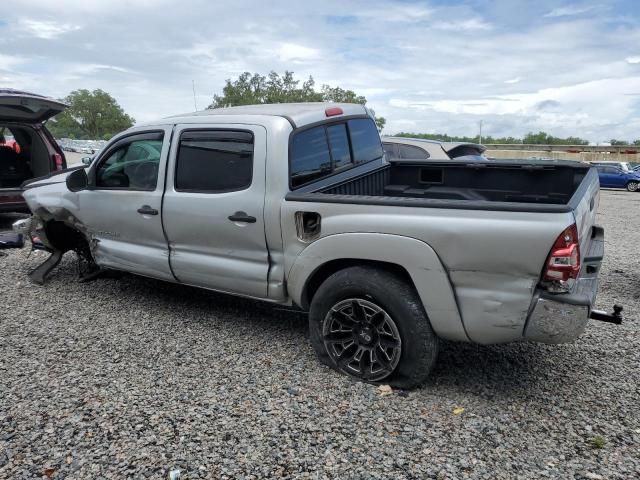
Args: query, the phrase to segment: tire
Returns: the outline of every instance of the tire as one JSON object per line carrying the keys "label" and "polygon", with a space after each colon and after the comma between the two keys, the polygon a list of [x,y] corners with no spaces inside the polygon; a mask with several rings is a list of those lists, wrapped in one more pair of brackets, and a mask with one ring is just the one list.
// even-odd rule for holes
{"label": "tire", "polygon": [[635,192],[638,191],[639,186],[640,186],[638,182],[630,181],[626,186],[627,191],[631,192]]}
{"label": "tire", "polygon": [[310,339],[320,361],[338,371],[368,383],[382,383],[404,389],[414,388],[424,383],[436,361],[438,350],[438,339],[433,330],[415,289],[401,277],[393,273],[367,266],[358,266],[344,269],[330,276],[319,288],[313,297],[309,313]]}

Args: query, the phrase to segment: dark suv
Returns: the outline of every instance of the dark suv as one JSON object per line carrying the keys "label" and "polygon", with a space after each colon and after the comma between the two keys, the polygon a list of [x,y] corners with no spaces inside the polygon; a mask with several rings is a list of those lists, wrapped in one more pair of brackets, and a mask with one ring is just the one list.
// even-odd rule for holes
{"label": "dark suv", "polygon": [[66,168],[66,160],[62,150],[44,124],[45,121],[64,110],[67,106],[54,99],[30,93],[9,89],[0,89],[0,212],[29,211],[21,195],[22,191],[21,186],[23,182],[34,178],[41,177]]}

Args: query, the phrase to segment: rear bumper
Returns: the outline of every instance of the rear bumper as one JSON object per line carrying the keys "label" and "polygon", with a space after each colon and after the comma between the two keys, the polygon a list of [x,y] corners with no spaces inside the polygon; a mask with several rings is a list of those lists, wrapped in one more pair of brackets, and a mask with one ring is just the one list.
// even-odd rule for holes
{"label": "rear bumper", "polygon": [[572,342],[580,336],[584,331],[596,298],[598,287],[598,275],[604,252],[604,232],[602,227],[594,226],[590,246],[583,259],[582,269],[571,293],[554,294],[543,291],[537,291],[524,332],[524,337],[529,340],[545,343],[555,344]]}

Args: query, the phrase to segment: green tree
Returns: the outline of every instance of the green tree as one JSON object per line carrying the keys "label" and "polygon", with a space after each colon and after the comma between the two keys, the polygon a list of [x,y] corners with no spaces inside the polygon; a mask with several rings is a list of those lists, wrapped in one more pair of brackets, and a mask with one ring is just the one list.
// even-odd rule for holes
{"label": "green tree", "polygon": [[612,146],[620,146],[629,145],[629,142],[624,140],[611,139],[610,142]]}
{"label": "green tree", "polygon": [[[221,95],[215,94],[209,109],[231,106],[258,104],[286,103],[297,102],[333,102],[366,104],[366,97],[356,94],[354,91],[322,84],[320,91],[316,91],[314,78],[310,76],[306,81],[302,82],[294,78],[294,73],[286,70],[282,76],[272,70],[267,76],[256,73],[244,72],[236,80],[227,79]],[[386,122],[385,117],[375,117],[377,128],[381,131]]]}
{"label": "green tree", "polygon": [[564,138],[559,137],[555,137],[546,133],[546,132],[541,131],[537,133],[530,132],[523,138],[522,143],[527,144],[559,145],[588,145],[588,141],[578,137],[572,137],[572,136]]}
{"label": "green tree", "polygon": [[[403,137],[417,138],[449,142],[462,142],[477,143],[479,140],[478,136],[473,137],[463,136],[453,136],[445,134],[425,134],[401,132],[394,136]],[[523,140],[512,137],[499,137],[483,136],[483,142],[486,144],[521,144]]]}
{"label": "green tree", "polygon": [[91,91],[84,89],[71,92],[63,101],[70,106],[64,111],[56,116],[48,123],[48,127],[55,136],[84,139],[103,139],[111,137],[117,133],[132,126],[135,120],[124,112],[115,99],[109,94],[100,89]]}
{"label": "green tree", "polygon": [[640,139],[636,139],[638,140],[634,140],[633,143],[634,146],[640,146]]}
{"label": "green tree", "polygon": [[[578,145],[588,145],[588,141],[577,137],[568,137],[566,138],[554,137],[542,131],[537,133],[529,133],[522,139],[511,137],[499,137],[483,136],[483,144],[525,144]],[[447,142],[462,142],[477,143],[479,140],[478,136],[471,137],[465,136],[454,136],[437,133],[435,134],[402,132],[394,135],[400,137],[420,138],[422,139],[435,140]]]}

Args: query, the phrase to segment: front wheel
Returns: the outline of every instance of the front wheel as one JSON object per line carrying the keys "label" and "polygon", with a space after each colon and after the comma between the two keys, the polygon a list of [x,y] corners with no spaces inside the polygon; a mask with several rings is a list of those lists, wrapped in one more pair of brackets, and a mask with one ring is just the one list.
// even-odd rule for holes
{"label": "front wheel", "polygon": [[626,189],[630,192],[634,192],[638,191],[639,185],[639,183],[637,182],[632,181],[627,184]]}
{"label": "front wheel", "polygon": [[312,300],[309,316],[311,341],[320,360],[336,370],[365,382],[384,383],[401,388],[412,388],[424,383],[436,360],[438,349],[438,341],[415,289],[399,275],[371,267],[350,267],[332,275],[321,285]]}

